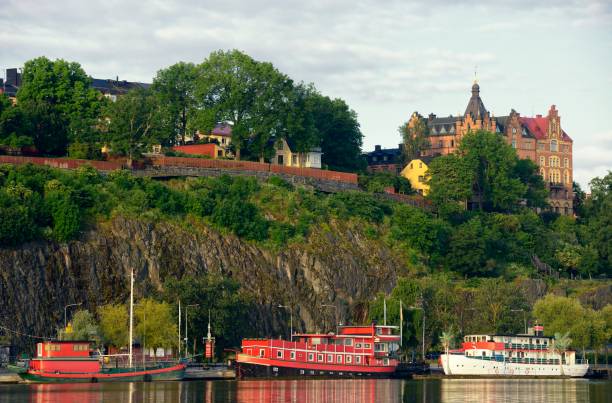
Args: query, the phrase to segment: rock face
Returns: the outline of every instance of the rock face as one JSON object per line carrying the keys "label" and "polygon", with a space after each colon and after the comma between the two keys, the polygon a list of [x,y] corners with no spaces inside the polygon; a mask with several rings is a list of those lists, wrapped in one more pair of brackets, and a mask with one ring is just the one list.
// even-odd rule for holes
{"label": "rock face", "polygon": [[[337,306],[339,320],[363,319],[367,301],[380,291],[390,291],[404,268],[400,259],[380,241],[368,239],[356,224],[333,222],[323,228],[314,228],[306,242],[274,251],[194,223],[191,227],[165,222],[156,223],[117,217],[82,234],[80,239],[64,244],[49,242],[29,243],[13,249],[0,249],[0,325],[28,334],[47,336],[54,335],[57,327],[63,325],[64,305],[81,302],[92,311],[104,303],[127,301],[129,291],[128,280],[130,269],[134,268],[136,279],[135,293],[139,296],[152,295],[161,290],[166,278],[214,271],[232,277],[255,296],[256,305],[252,314],[254,331],[262,336],[276,334],[285,328],[286,321],[275,305],[293,305],[296,330],[319,331],[332,330],[334,321],[335,309],[320,307],[323,303]],[[14,338],[17,344],[31,344],[33,340]]]}

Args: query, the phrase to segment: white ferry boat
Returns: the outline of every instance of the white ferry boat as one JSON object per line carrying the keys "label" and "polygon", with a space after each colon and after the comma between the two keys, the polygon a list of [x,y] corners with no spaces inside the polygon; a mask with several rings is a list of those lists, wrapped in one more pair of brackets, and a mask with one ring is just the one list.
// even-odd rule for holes
{"label": "white ferry boat", "polygon": [[555,345],[555,339],[543,336],[543,326],[536,326],[530,328],[527,334],[509,335],[466,335],[462,344],[462,348],[457,350],[451,350],[440,356],[440,362],[446,375],[496,377],[494,376],[565,377],[584,377],[588,370],[588,360],[577,360],[575,351],[564,350]]}

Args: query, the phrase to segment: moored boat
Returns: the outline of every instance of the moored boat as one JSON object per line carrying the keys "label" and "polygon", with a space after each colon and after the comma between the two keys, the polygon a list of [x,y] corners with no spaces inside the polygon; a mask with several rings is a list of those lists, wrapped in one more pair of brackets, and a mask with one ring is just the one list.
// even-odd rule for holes
{"label": "moored boat", "polygon": [[338,326],[338,334],[295,334],[292,338],[296,341],[277,339],[246,339],[242,341],[241,349],[236,358],[237,376],[242,377],[355,377],[386,378],[394,376],[399,363],[396,354],[399,348],[400,336],[392,333],[398,326],[379,326],[374,323],[367,326]]}
{"label": "moored boat", "polygon": [[567,350],[556,343],[554,338],[544,336],[542,326],[535,326],[527,334],[509,335],[468,335],[464,337],[461,349],[448,351],[440,356],[440,362],[444,370],[445,375],[457,376],[502,377],[584,377],[589,369],[588,360],[577,360],[575,351]]}
{"label": "moored boat", "polygon": [[16,365],[11,365],[7,368],[16,373],[27,382],[47,383],[62,382],[95,382],[118,381],[143,381],[166,380],[181,380],[184,375],[186,365],[182,363],[157,363],[146,367],[116,368],[105,368],[101,362],[100,358],[93,355],[90,341],[44,341],[37,344],[37,352],[36,357],[24,362],[24,366]]}

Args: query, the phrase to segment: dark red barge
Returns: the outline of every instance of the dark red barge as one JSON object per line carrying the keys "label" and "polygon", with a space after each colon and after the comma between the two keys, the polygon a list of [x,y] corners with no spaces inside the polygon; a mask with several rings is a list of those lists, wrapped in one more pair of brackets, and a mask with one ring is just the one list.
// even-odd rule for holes
{"label": "dark red barge", "polygon": [[399,348],[400,336],[392,333],[398,326],[382,326],[374,324],[367,326],[340,326],[337,334],[295,334],[292,341],[277,339],[246,339],[242,341],[241,352],[236,355],[237,377],[343,377],[389,378],[395,375],[399,362],[396,354]]}

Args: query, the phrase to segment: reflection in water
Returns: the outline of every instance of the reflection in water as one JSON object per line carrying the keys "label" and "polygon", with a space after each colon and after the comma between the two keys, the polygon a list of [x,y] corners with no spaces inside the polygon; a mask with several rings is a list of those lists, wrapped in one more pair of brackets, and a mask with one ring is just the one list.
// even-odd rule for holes
{"label": "reflection in water", "polygon": [[0,385],[0,402],[63,403],[84,403],[113,402],[124,403],[159,402],[244,402],[391,402],[421,403],[442,401],[447,402],[551,402],[555,401],[572,402],[607,402],[612,394],[612,381],[593,381],[578,379],[556,380],[510,379],[488,380],[482,379],[402,380],[347,380],[265,380],[186,382],[67,384]]}

